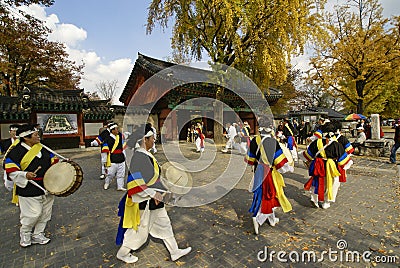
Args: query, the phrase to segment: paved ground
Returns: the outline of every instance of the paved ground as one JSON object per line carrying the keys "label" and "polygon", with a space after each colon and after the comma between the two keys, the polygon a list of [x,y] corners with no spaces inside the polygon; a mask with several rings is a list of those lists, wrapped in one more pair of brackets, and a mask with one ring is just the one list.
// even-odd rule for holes
{"label": "paved ground", "polygon": [[[63,151],[64,156],[70,157],[84,169],[84,180],[80,189],[75,193],[67,197],[57,197],[53,209],[53,217],[47,229],[52,241],[47,245],[36,245],[26,248],[19,248],[19,209],[10,203],[10,194],[0,186],[0,203],[2,207],[0,214],[0,267],[208,267],[309,267],[310,263],[294,262],[290,260],[308,252],[314,252],[318,260],[325,250],[322,262],[312,263],[310,267],[399,267],[400,263],[371,263],[346,261],[346,254],[369,251],[375,256],[383,257],[389,259],[396,255],[400,258],[400,216],[399,199],[400,195],[398,166],[387,164],[387,158],[354,157],[355,164],[349,173],[349,181],[341,186],[336,203],[328,210],[312,208],[302,188],[303,184],[307,179],[307,173],[303,166],[297,165],[294,174],[285,175],[286,186],[286,194],[293,206],[293,210],[285,215],[279,208],[277,212],[280,221],[274,228],[266,224],[261,227],[259,236],[254,235],[250,216],[247,211],[251,203],[252,196],[247,190],[251,177],[251,169],[247,167],[242,177],[232,190],[221,198],[209,204],[190,208],[168,206],[168,210],[179,246],[191,245],[194,251],[177,262],[171,262],[162,241],[152,239],[137,254],[139,261],[133,265],[126,265],[116,259],[115,255],[118,248],[114,242],[118,223],[117,206],[122,193],[115,190],[115,181],[107,192],[102,189],[103,182],[97,178],[100,169],[98,150]],[[230,158],[241,162],[242,155],[214,153],[212,145],[207,144],[206,153],[196,162],[199,167],[205,163],[211,163],[209,168],[193,174],[194,186],[206,185],[224,171]],[[193,144],[181,143],[179,147],[185,157],[193,161],[200,157],[193,149]],[[272,262],[264,256],[273,252],[283,251],[287,253],[282,259],[287,259],[286,263],[279,261],[277,255],[272,255]],[[167,160],[160,146],[156,156],[162,164]],[[347,242],[347,250],[339,250],[337,244],[341,240],[340,245]],[[179,160],[176,153],[167,154],[169,160]],[[222,193],[230,188],[226,186],[219,189]]]}

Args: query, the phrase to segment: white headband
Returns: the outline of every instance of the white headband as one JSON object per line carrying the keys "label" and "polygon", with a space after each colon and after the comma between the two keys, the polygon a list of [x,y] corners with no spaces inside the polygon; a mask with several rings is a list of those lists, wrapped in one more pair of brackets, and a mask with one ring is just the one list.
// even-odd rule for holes
{"label": "white headband", "polygon": [[267,133],[271,133],[272,131],[272,129],[268,127],[259,127],[259,132],[265,131]]}
{"label": "white headband", "polygon": [[111,130],[119,126],[116,124],[114,124],[110,126],[109,129]]}
{"label": "white headband", "polygon": [[147,138],[148,137],[150,137],[154,135],[154,132],[151,130],[149,131],[143,136]]}
{"label": "white headband", "polygon": [[38,131],[35,127],[34,130],[28,130],[23,132],[19,134],[19,137],[25,137]]}
{"label": "white headband", "polygon": [[13,127],[9,129],[11,130],[9,131],[15,131],[19,129],[15,127]]}

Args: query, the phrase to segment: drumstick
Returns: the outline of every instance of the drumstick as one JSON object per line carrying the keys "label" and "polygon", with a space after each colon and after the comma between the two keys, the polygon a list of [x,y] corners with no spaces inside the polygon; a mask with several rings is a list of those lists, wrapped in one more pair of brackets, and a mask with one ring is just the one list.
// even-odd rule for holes
{"label": "drumstick", "polygon": [[[46,189],[45,189],[34,181],[32,180],[28,180],[28,182],[29,182],[37,187],[43,191],[46,196],[47,194],[48,193]],[[36,172],[38,172],[41,168],[41,166],[37,166],[39,167],[32,173],[36,174]]]}
{"label": "drumstick", "polygon": [[39,167],[32,173],[36,173],[35,174],[41,169],[41,166],[37,166]]}

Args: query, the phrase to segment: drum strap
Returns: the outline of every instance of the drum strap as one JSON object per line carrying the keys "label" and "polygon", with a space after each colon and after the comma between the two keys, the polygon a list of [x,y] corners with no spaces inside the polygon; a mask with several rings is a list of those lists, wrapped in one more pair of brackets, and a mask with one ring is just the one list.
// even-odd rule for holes
{"label": "drum strap", "polygon": [[48,193],[48,191],[38,184],[33,180],[29,180],[29,182],[37,187],[43,191],[46,196]]}

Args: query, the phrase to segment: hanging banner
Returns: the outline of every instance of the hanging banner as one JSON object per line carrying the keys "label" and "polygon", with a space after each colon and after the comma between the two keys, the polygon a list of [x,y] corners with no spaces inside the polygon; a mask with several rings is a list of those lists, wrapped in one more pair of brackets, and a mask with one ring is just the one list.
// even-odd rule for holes
{"label": "hanging banner", "polygon": [[77,114],[37,114],[37,122],[43,130],[43,134],[46,135],[69,134],[74,134],[78,133]]}

